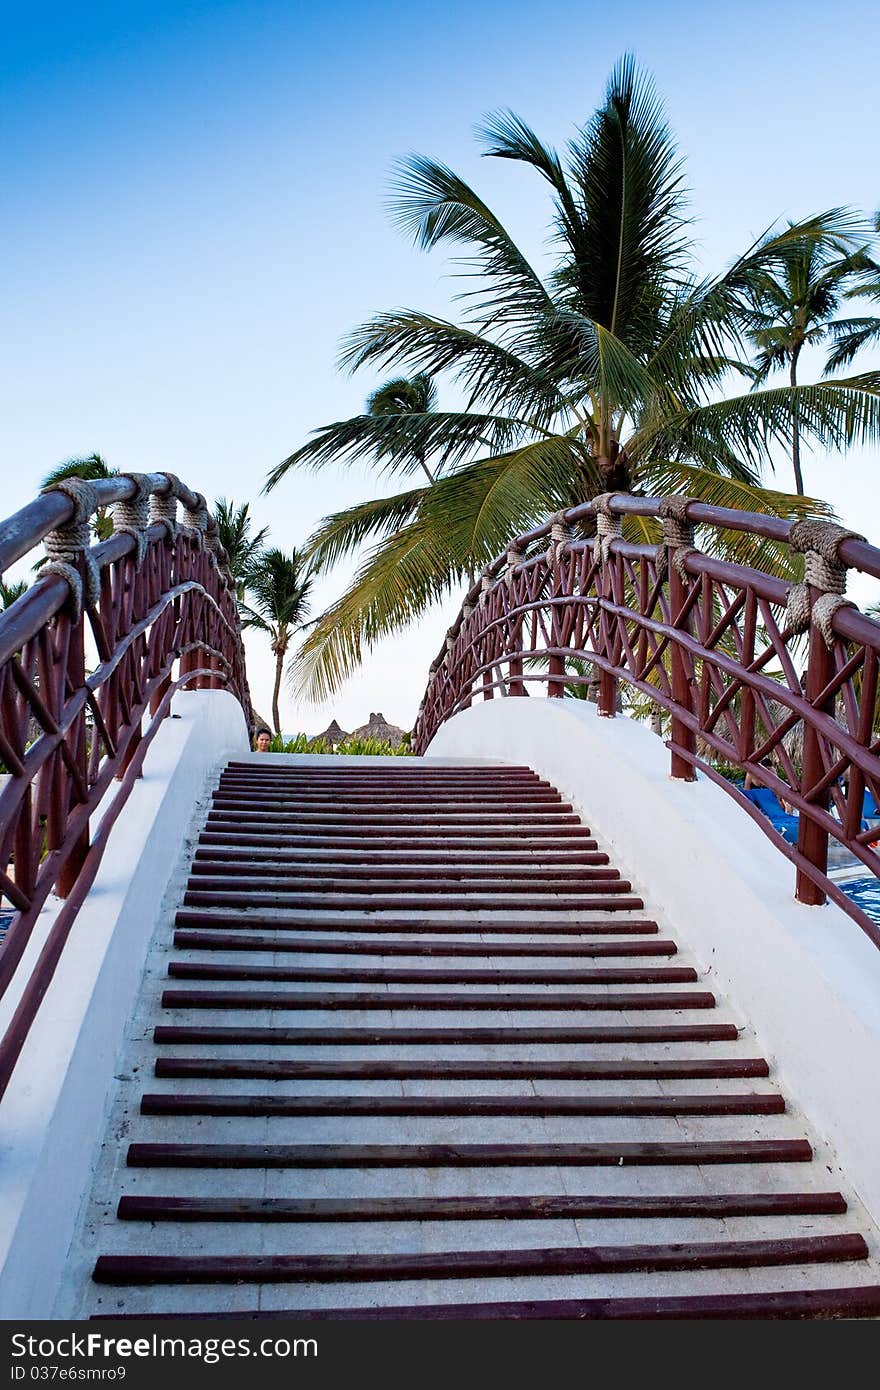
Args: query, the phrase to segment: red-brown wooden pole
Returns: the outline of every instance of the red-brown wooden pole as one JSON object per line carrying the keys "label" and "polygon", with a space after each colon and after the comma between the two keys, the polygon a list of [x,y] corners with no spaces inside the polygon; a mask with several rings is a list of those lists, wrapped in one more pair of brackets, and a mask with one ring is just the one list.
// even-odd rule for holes
{"label": "red-brown wooden pole", "polygon": [[[693,689],[685,654],[674,640],[671,644],[671,682],[673,699],[678,707],[692,713],[694,708]],[[688,586],[681,576],[675,563],[673,549],[668,549],[669,570],[668,585],[671,624],[690,630],[690,617],[681,617],[688,593]],[[671,728],[672,743],[692,754],[696,754],[696,736],[693,730],[673,712]],[[696,776],[694,766],[673,749],[671,759],[671,776],[675,779],[694,781]]]}
{"label": "red-brown wooden pole", "polygon": [[[811,623],[809,634],[809,649],[804,696],[818,711],[834,715],[835,699],[833,693],[821,702],[819,698],[835,675],[834,651],[828,647],[820,631]],[[828,832],[801,813],[799,817],[797,847],[800,853],[823,874],[827,872],[828,849]],[[805,796],[822,777],[825,771],[819,737],[815,729],[805,721],[803,731],[803,751],[800,793]],[[823,905],[826,900],[825,892],[799,869],[797,873],[795,897],[800,902],[810,905]],[[830,790],[809,796],[811,804],[826,811],[830,803]],[[810,590],[813,602],[818,596],[818,592]]]}

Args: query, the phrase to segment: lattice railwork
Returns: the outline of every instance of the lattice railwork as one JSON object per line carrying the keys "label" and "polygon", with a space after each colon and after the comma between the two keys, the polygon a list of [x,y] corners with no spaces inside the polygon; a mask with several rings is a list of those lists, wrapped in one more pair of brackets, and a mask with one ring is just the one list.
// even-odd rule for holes
{"label": "lattice railwork", "polygon": [[[15,911],[0,954],[0,993],[11,983],[38,916],[51,893],[65,898],[6,1037],[0,1043],[0,1088],[4,1086],[98,865],[110,830],[139,772],[146,749],[169,711],[172,694],[179,689],[228,689],[239,699],[249,724],[251,713],[237,605],[216,553],[198,529],[178,529],[173,521],[178,498],[199,521],[200,498],[169,475],[135,475],[49,492],[0,528],[0,563],[8,567],[46,537],[50,561],[24,596],[0,616],[0,759],[8,775],[0,793],[0,899]],[[91,545],[88,524],[92,509],[112,505],[116,534],[103,544]]]}
{"label": "lattice railwork", "polygon": [[[621,690],[646,698],[669,716],[672,775],[691,779],[698,768],[729,791],[797,868],[796,896],[816,904],[831,896],[880,946],[880,931],[828,877],[828,841],[835,841],[880,878],[879,829],[870,823],[865,808],[880,805],[880,702],[877,697],[880,626],[843,598],[847,567],[880,578],[880,552],[855,534],[823,523],[794,524],[681,499],[646,499],[613,494],[554,518],[525,537],[514,538],[472,591],[431,674],[414,733],[414,750],[424,753],[440,724],[478,699],[542,690],[552,698],[584,684],[598,690],[599,713],[614,716]],[[793,586],[754,568],[724,562],[700,551],[699,540],[712,528],[734,530],[788,544],[807,559],[804,582]],[[716,766],[720,762],[740,769],[753,783],[768,788],[799,818],[797,844],[790,844]],[[620,522],[633,515],[654,518],[664,538],[659,546],[632,544],[622,535]],[[596,517],[597,535],[578,539],[577,523]]]}

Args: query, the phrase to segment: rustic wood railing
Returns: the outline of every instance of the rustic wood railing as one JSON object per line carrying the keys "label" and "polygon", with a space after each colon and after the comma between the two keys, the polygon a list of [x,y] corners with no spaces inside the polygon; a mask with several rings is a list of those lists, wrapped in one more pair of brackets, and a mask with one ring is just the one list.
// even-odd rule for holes
{"label": "rustic wood railing", "polygon": [[[14,914],[0,952],[0,996],[15,982],[16,1007],[0,1044],[0,1094],[5,1087],[103,855],[110,832],[140,772],[146,750],[169,712],[173,694],[180,689],[228,689],[239,699],[248,725],[252,721],[234,584],[204,497],[183,485],[173,474],[125,475],[95,482],[74,479],[61,483],[0,524],[0,574],[44,543],[47,559],[29,590],[0,615],[0,812],[0,903]],[[50,893],[63,899],[23,985],[18,967]],[[114,531],[108,540],[93,544],[92,517],[110,507]]]}
{"label": "rustic wood railing", "polygon": [[[697,768],[728,791],[796,867],[795,896],[804,903],[821,904],[830,896],[880,947],[880,929],[828,875],[829,839],[835,840],[873,875],[880,875],[879,829],[869,823],[865,808],[880,806],[880,705],[877,698],[880,625],[844,599],[847,568],[880,578],[880,552],[861,537],[827,522],[782,520],[688,501],[609,494],[554,517],[544,525],[514,540],[473,586],[434,663],[413,735],[414,752],[424,753],[440,724],[479,698],[526,695],[531,681],[553,698],[589,682],[597,692],[598,713],[612,718],[619,709],[621,681],[669,715],[672,777],[693,780]],[[804,580],[793,585],[753,567],[714,558],[696,547],[701,538],[718,529],[773,541],[804,556]],[[798,816],[796,843],[789,843],[717,763],[735,765],[755,784],[768,788]],[[624,519],[651,518],[663,531],[660,545],[633,543],[622,535]]]}

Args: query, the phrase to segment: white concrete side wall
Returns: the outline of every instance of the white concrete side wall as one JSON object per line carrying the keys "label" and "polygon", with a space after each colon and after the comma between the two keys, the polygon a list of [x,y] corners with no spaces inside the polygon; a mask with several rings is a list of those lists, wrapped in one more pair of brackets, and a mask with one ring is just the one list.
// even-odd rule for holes
{"label": "white concrete side wall", "polygon": [[[144,959],[166,888],[178,862],[195,809],[210,778],[229,757],[248,752],[248,737],[240,706],[230,693],[180,692],[146,756],[143,773],[114,826],[96,881],[78,917],[0,1107],[0,1319],[45,1317],[54,1302],[82,1196],[89,1187],[105,1125],[105,1110],[124,1036],[141,981]],[[45,938],[45,923],[38,923],[34,937]]]}
{"label": "white concrete side wall", "polygon": [[600,718],[591,704],[569,699],[506,698],[480,703],[454,717],[438,731],[427,755],[500,759],[528,765],[563,791],[611,851],[616,864],[644,898],[647,909],[685,942],[752,1026],[787,1089],[833,1149],[874,1220],[880,1220],[880,953],[853,921],[834,905],[813,909],[794,902],[794,870],[730,796],[705,777],[692,784],[670,779],[668,749],[645,727],[623,717]]}

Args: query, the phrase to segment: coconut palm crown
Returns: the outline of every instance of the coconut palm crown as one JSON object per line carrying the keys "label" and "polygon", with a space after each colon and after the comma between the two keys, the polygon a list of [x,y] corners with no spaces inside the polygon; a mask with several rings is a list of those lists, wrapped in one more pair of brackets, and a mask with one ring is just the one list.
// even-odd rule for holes
{"label": "coconut palm crown", "polygon": [[[769,445],[790,447],[795,400],[801,436],[839,447],[880,435],[880,373],[753,390],[743,358],[757,276],[780,270],[805,240],[819,247],[860,248],[867,233],[853,213],[838,208],[761,238],[721,276],[699,278],[689,255],[683,169],[651,81],[625,56],[610,77],[604,102],[560,156],[511,111],[491,115],[479,133],[487,156],[523,164],[545,183],[551,199],[554,265],[543,277],[478,193],[441,162],[414,154],[399,165],[392,207],[399,229],[425,251],[444,246],[463,250],[459,323],[407,308],[381,313],[354,331],[342,346],[342,366],[446,376],[465,400],[461,409],[362,415],[324,426],[269,474],[267,490],[296,469],[377,459],[384,474],[408,478],[427,462],[435,480],[328,516],[309,543],[315,563],[326,567],[372,543],[350,587],[308,632],[298,668],[300,688],[317,699],[337,689],[372,643],[408,624],[501,550],[509,538],[554,512],[610,490],[684,493],[712,503],[795,516],[815,513],[822,506],[759,487]],[[787,564],[784,549],[731,533],[720,538],[721,553],[746,561]],[[627,523],[633,539],[655,539],[649,522]]]}
{"label": "coconut palm crown", "polygon": [[301,627],[309,611],[309,598],[313,581],[303,554],[294,548],[288,554],[277,548],[269,548],[261,553],[247,571],[246,579],[248,602],[239,603],[243,628],[254,628],[268,635],[275,660],[275,676],[272,701],[272,710],[275,732],[280,733],[279,695],[284,666],[292,640]]}
{"label": "coconut palm crown", "polygon": [[254,533],[252,529],[253,523],[248,502],[237,507],[234,501],[221,497],[216,500],[214,513],[218,538],[227,552],[230,570],[236,585],[236,593],[239,600],[244,598],[248,573],[259,557],[269,529],[265,527]]}

